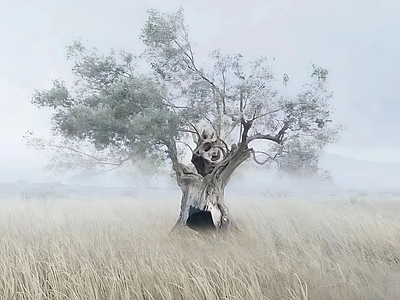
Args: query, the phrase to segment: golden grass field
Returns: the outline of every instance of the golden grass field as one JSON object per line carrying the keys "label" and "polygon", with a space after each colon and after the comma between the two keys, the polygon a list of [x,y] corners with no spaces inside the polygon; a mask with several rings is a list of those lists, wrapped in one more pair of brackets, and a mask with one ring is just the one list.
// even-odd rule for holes
{"label": "golden grass field", "polygon": [[117,197],[113,199],[75,199],[25,202],[15,199],[0,202],[0,299],[168,299],[172,300],[207,299],[364,299],[400,299],[400,198],[392,197],[383,201],[355,201],[326,199],[320,202],[288,198],[270,199],[257,196],[227,196],[226,200],[237,220],[242,232],[236,235],[203,237],[192,234],[181,237],[171,237],[169,233],[179,212],[179,195],[166,192],[163,199]]}

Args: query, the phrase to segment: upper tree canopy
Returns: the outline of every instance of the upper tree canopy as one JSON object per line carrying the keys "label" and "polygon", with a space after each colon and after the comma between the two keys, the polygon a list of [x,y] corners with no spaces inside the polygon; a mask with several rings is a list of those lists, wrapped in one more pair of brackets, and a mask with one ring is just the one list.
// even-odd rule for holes
{"label": "upper tree canopy", "polygon": [[[212,172],[219,174],[227,180],[239,164],[252,156],[258,164],[283,156],[295,149],[320,149],[337,138],[337,130],[330,122],[330,101],[332,94],[326,89],[327,70],[314,66],[310,79],[296,95],[291,96],[283,95],[279,89],[280,82],[276,80],[266,58],[262,57],[254,61],[245,61],[241,55],[231,56],[215,51],[210,54],[212,67],[207,69],[197,64],[184,19],[182,9],[173,14],[163,14],[155,10],[150,10],[140,38],[146,46],[146,51],[138,58],[124,51],[117,56],[113,51],[105,56],[94,49],[88,49],[78,41],[67,47],[68,58],[73,60],[74,65],[72,70],[76,80],[69,88],[63,81],[55,80],[51,89],[35,92],[32,102],[35,106],[53,108],[52,123],[54,136],[61,137],[61,142],[57,143],[35,139],[29,141],[36,146],[57,148],[60,154],[55,161],[60,169],[85,169],[97,166],[118,166],[127,161],[147,160],[159,164],[170,160],[177,175],[193,172],[178,162],[185,144],[191,148],[193,155],[192,160],[199,174],[203,176]],[[152,70],[149,74],[140,73],[135,63],[139,58],[148,62]],[[267,140],[272,142],[257,151],[252,148],[255,140]],[[192,137],[195,146],[189,145]]]}

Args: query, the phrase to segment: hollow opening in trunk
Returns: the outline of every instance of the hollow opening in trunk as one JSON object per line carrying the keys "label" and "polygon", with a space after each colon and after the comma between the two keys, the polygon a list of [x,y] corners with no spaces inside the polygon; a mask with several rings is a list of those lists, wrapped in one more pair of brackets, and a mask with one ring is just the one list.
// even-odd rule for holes
{"label": "hollow opening in trunk", "polygon": [[205,231],[216,230],[216,228],[213,222],[211,212],[198,209],[199,208],[190,207],[189,212],[189,216],[186,222],[186,225],[190,228],[196,231]]}

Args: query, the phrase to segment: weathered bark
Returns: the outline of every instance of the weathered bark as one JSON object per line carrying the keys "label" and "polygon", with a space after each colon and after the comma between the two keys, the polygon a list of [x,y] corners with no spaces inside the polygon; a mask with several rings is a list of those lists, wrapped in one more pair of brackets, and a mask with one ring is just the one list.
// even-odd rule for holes
{"label": "weathered bark", "polygon": [[226,157],[226,162],[222,161],[214,168],[203,177],[196,169],[178,163],[177,181],[182,190],[181,209],[178,219],[173,229],[188,225],[188,227],[198,231],[202,229],[207,230],[234,229],[238,227],[235,223],[224,200],[224,192],[225,188],[228,183],[233,172],[241,163],[247,159],[250,155],[248,151],[244,151],[239,154],[233,152]]}
{"label": "weathered bark", "polygon": [[[187,226],[195,230],[206,229],[237,228],[224,201],[224,191],[233,173],[239,165],[248,159],[254,151],[253,149],[248,147],[249,142],[255,139],[273,139],[269,136],[262,136],[254,135],[248,139],[248,133],[252,125],[252,121],[245,121],[243,118],[241,138],[238,145],[233,144],[229,150],[226,143],[213,134],[209,134],[204,131],[201,135],[196,127],[192,125],[197,135],[195,140],[197,147],[193,151],[191,161],[195,168],[191,168],[178,162],[176,144],[172,142],[168,144],[169,153],[177,179],[178,184],[182,189],[181,210],[178,219],[173,229]],[[274,139],[279,137],[273,136]]]}
{"label": "weathered bark", "polygon": [[[234,224],[230,217],[228,208],[226,206],[224,200],[224,194],[225,184],[219,177],[209,174],[203,177],[191,171],[190,173],[183,173],[179,179],[179,184],[182,190],[181,209],[179,217],[173,229],[187,225],[191,228],[196,230],[207,229],[207,230],[214,229],[227,228]],[[188,167],[181,165],[182,169],[187,170]],[[208,217],[212,224],[207,219]]]}

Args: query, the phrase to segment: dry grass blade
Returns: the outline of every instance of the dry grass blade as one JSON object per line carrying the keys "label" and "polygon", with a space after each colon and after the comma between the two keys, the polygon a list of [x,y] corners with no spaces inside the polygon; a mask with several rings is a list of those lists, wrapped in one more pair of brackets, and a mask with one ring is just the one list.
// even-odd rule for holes
{"label": "dry grass blade", "polygon": [[179,198],[175,202],[152,200],[151,204],[126,198],[108,200],[92,199],[21,203],[12,199],[1,203],[0,218],[0,299],[101,299],[108,300],[131,299],[149,300],[234,299],[287,299],[298,300],[321,299],[400,299],[400,280],[398,275],[400,256],[400,217],[393,211],[400,211],[400,201],[394,198],[392,202],[357,205],[345,202],[309,202],[286,199],[276,203],[266,199],[243,202],[232,200],[231,211],[237,218],[242,231],[237,234],[202,236],[189,231],[182,235],[170,236],[170,230],[174,224]]}

